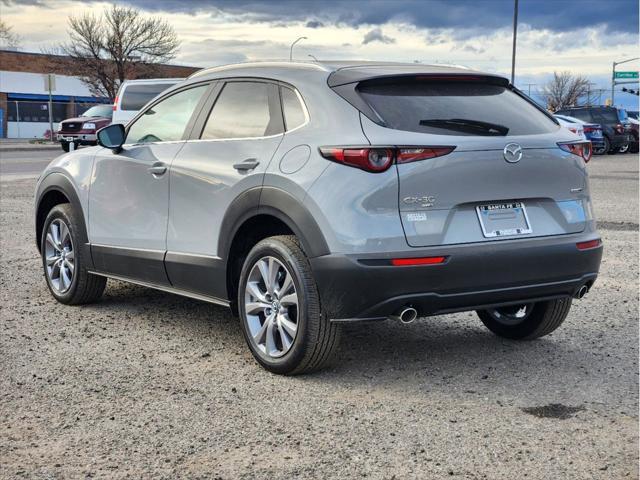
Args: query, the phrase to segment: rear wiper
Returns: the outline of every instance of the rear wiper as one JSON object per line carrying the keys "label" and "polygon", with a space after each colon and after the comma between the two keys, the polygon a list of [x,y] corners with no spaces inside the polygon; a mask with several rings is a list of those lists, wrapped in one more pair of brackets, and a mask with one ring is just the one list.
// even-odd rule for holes
{"label": "rear wiper", "polygon": [[468,119],[460,119],[454,118],[452,119],[428,119],[420,120],[419,124],[422,126],[430,126],[452,130],[469,133],[500,136],[506,136],[509,131],[508,127],[498,124]]}

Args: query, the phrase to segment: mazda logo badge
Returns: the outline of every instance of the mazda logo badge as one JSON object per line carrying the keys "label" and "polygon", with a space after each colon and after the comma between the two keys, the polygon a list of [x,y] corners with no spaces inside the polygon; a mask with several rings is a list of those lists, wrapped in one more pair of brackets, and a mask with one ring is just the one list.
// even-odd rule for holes
{"label": "mazda logo badge", "polygon": [[504,147],[503,154],[505,160],[509,163],[516,163],[520,161],[523,155],[522,147],[518,144],[514,143],[509,143]]}

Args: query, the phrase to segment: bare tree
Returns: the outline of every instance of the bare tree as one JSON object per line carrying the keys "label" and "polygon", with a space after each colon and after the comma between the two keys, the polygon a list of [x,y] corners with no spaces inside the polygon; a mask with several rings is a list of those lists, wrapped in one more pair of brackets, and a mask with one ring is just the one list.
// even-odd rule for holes
{"label": "bare tree", "polygon": [[543,88],[543,95],[546,100],[547,106],[551,111],[556,111],[565,107],[578,105],[582,99],[590,94],[590,84],[587,78],[581,76],[577,76],[565,71],[566,72],[554,72],[554,76]]}
{"label": "bare tree", "polygon": [[99,16],[87,13],[69,18],[69,42],[60,46],[60,50],[73,61],[74,68],[93,93],[114,98],[121,83],[127,78],[147,78],[157,72],[156,66],[175,58],[181,44],[172,26],[162,19],[155,17],[143,17],[139,11],[132,8],[112,5]]}
{"label": "bare tree", "polygon": [[0,43],[8,47],[13,48],[17,48],[19,45],[21,40],[20,36],[13,32],[13,28],[4,21],[0,19]]}

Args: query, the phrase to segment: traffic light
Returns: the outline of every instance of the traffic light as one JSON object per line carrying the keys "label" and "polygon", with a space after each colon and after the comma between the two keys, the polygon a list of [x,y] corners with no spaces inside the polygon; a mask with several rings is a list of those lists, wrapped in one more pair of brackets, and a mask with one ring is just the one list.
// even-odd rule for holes
{"label": "traffic light", "polygon": [[639,91],[638,90],[630,89],[623,87],[622,90],[624,92],[636,95],[637,96],[639,95]]}

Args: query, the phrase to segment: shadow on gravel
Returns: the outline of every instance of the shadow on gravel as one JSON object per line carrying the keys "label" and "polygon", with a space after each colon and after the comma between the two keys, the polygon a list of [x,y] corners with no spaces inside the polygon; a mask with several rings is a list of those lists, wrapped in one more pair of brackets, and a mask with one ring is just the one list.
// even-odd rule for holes
{"label": "shadow on gravel", "polygon": [[[520,342],[501,339],[488,332],[474,313],[421,318],[408,326],[392,321],[354,323],[343,326],[340,350],[331,367],[315,374],[291,378],[285,381],[332,384],[336,387],[369,386],[392,387],[411,382],[411,388],[448,393],[454,388],[466,394],[500,393],[511,396],[523,396],[531,400],[551,400],[544,391],[571,391],[572,387],[566,380],[583,381],[588,378],[588,369],[594,360],[590,349],[579,349],[561,328],[558,333],[535,341]],[[225,339],[226,348],[242,352],[250,361],[250,353],[243,340],[238,321],[225,308],[154,290],[111,281],[103,301],[90,307],[103,313],[118,314],[133,322],[168,325],[188,342],[192,337],[201,340],[213,336]],[[571,328],[570,317],[565,328]]]}

